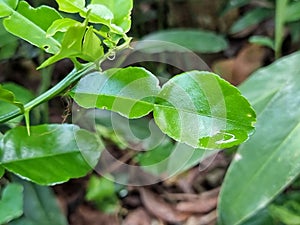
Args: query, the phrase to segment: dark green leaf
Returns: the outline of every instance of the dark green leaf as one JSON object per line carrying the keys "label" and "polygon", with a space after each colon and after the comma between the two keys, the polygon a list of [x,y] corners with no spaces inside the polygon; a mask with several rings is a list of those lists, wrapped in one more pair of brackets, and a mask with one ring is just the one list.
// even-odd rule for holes
{"label": "dark green leaf", "polygon": [[271,39],[271,38],[264,36],[253,36],[249,38],[249,42],[252,43],[257,44],[263,46],[270,47],[268,48],[274,49],[274,40]]}
{"label": "dark green leaf", "polygon": [[24,1],[20,1],[16,11],[14,10],[9,17],[4,19],[4,25],[7,30],[11,33],[21,38],[42,49],[50,53],[54,54],[58,52],[60,47],[60,43],[52,37],[47,37],[46,32],[52,23],[54,21],[61,18],[60,14],[52,8],[46,6],[42,6],[36,9],[31,7],[28,3]]}
{"label": "dark green leaf", "polygon": [[222,11],[223,16],[225,14],[229,11],[236,8],[241,7],[249,3],[251,1],[249,0],[231,0],[227,1],[225,6],[223,10]]}
{"label": "dark green leaf", "polygon": [[273,10],[265,8],[257,8],[250,11],[234,23],[230,30],[230,31],[232,34],[240,32],[244,30],[245,29],[258,24],[264,20],[270,17],[274,14]]}
{"label": "dark green leaf", "polygon": [[0,46],[0,60],[5,59],[7,59],[11,57],[15,54],[18,44],[18,38],[7,32],[4,27],[2,23],[0,23],[0,41],[1,39]]}
{"label": "dark green leaf", "polygon": [[17,182],[23,185],[24,189],[24,213],[23,217],[19,219],[15,222],[10,225],[18,225],[16,224],[25,225],[68,225],[67,221],[60,208],[59,207],[56,197],[53,192],[49,187],[39,186],[21,179],[14,178]]}
{"label": "dark green leaf", "polygon": [[196,52],[205,53],[215,53],[224,50],[228,47],[227,41],[223,37],[212,32],[190,29],[174,29],[170,30],[167,30],[156,32],[146,36],[141,40],[145,42],[138,43],[140,44],[136,48],[147,49],[147,52],[156,53],[167,51],[186,51],[185,47],[186,48]]}
{"label": "dark green leaf", "polygon": [[23,213],[23,188],[20,184],[12,183],[7,185],[4,189],[2,193],[2,197],[0,201],[0,224],[4,224],[16,218],[20,217]]}
{"label": "dark green leaf", "polygon": [[299,146],[300,128],[299,124],[300,112],[300,94],[299,90],[300,80],[300,70],[299,66],[300,56],[300,52],[281,59],[269,66],[258,71],[249,78],[240,88],[242,92],[249,100],[253,105],[259,115],[255,133],[250,140],[239,148],[238,152],[227,173],[221,192],[218,212],[220,221],[225,225],[233,225],[238,224],[250,217],[266,205],[299,175],[300,167],[299,161],[300,151]]}
{"label": "dark green leaf", "polygon": [[246,99],[240,94],[239,90],[215,74],[207,72],[191,71],[179,75],[174,77],[164,85],[158,97],[154,107],[154,117],[157,124],[164,133],[176,140],[187,144],[196,148],[203,148],[218,149],[230,147],[244,142],[254,130],[254,124],[256,116],[254,111]]}
{"label": "dark green leaf", "polygon": [[148,71],[142,68],[134,67],[130,67],[123,69],[113,69],[103,72],[95,72],[88,75],[82,79],[72,91],[72,96],[79,105],[86,108],[93,108],[108,109],[112,111],[117,112],[129,118],[138,118],[146,115],[153,110],[154,100],[160,89],[157,78]]}
{"label": "dark green leaf", "polygon": [[294,2],[288,5],[286,9],[286,13],[285,20],[287,22],[293,22],[299,20],[300,20],[300,2],[298,1],[296,2]]}
{"label": "dark green leaf", "polygon": [[84,130],[80,130],[78,126],[63,124],[65,125],[56,125],[51,125],[31,126],[31,136],[28,135],[25,127],[18,127],[10,130],[4,135],[0,158],[1,165],[10,171],[20,176],[33,181],[39,184],[48,185],[63,182],[73,178],[84,176],[96,165],[101,149],[101,145],[94,135]]}
{"label": "dark green leaf", "polygon": [[275,219],[276,219],[288,225],[299,225],[300,223],[300,218],[299,214],[300,212],[294,212],[286,207],[287,206],[282,206],[273,204],[269,207],[270,213]]}

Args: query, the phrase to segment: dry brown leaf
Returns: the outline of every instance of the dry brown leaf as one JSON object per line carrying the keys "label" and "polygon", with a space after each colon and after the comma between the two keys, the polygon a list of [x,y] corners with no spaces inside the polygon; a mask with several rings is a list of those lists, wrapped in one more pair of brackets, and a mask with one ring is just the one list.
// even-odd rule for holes
{"label": "dry brown leaf", "polygon": [[166,202],[158,195],[144,188],[140,188],[142,189],[139,189],[141,197],[143,204],[148,211],[156,217],[168,222],[174,223],[178,223],[186,220],[190,214],[177,211],[174,207]]}
{"label": "dry brown leaf", "polygon": [[151,225],[151,219],[147,212],[142,208],[139,208],[135,210],[129,213],[129,214],[126,218],[123,223],[123,225]]}

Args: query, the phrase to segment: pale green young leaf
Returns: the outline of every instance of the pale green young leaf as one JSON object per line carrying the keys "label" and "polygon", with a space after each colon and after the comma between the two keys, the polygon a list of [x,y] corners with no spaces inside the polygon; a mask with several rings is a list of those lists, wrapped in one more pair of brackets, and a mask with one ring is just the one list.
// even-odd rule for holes
{"label": "pale green young leaf", "polygon": [[114,16],[113,14],[106,6],[97,4],[93,5],[94,4],[91,4],[87,6],[87,11],[84,13],[80,13],[81,16],[85,18],[86,16],[86,12],[89,11],[89,22],[96,23],[102,23],[106,25],[109,25],[111,20],[115,17]]}
{"label": "pale green young leaf", "polygon": [[254,124],[256,120],[256,116],[254,111],[248,101],[241,94],[239,90],[215,74],[207,72],[191,71],[175,76],[164,85],[156,100],[154,108],[154,118],[157,124],[164,133],[176,140],[187,144],[196,148],[221,149],[237,145],[247,140],[254,130]]}
{"label": "pale green young leaf", "polygon": [[60,14],[54,9],[47,6],[42,6],[35,9],[31,7],[28,3],[24,1],[20,1],[18,5],[17,10],[12,12],[12,13],[9,17],[4,19],[4,25],[7,30],[11,33],[50,53],[54,54],[58,52],[60,47],[60,43],[52,37],[47,37],[46,32],[52,23],[54,21],[61,18]]}
{"label": "pale green young leaf", "polygon": [[9,16],[16,8],[18,4],[18,0],[1,0],[0,5],[0,18],[3,17]]}
{"label": "pale green young leaf", "polygon": [[31,126],[31,136],[28,136],[27,131],[25,127],[17,127],[6,132],[3,138],[3,143],[1,147],[0,164],[6,169],[21,177],[43,185],[50,185],[67,181],[71,178],[77,178],[86,175],[96,164],[102,149],[102,145],[95,135],[85,130],[80,130],[79,126],[64,124],[53,124],[49,125]]}
{"label": "pale green young leaf", "polygon": [[21,110],[24,111],[24,106],[21,102],[17,101],[15,96],[14,93],[9,90],[5,89],[0,83],[0,101],[3,101],[16,106]]}
{"label": "pale green young leaf", "polygon": [[6,186],[3,190],[1,197],[0,204],[0,224],[5,224],[14,219],[20,217],[23,213],[23,186],[15,183],[11,183]]}
{"label": "pale green young leaf", "polygon": [[112,21],[112,23],[119,27],[123,28],[123,32],[128,32],[131,26],[131,21],[130,17],[131,11],[133,7],[133,1],[131,0],[116,0],[112,1],[100,0],[92,0],[91,3],[92,4],[100,4],[104,5],[112,12],[114,17]]}
{"label": "pale green young leaf", "polygon": [[62,11],[70,13],[77,13],[82,11],[85,7],[85,0],[56,0],[57,4],[58,2],[59,10]]}
{"label": "pale green young leaf", "polygon": [[219,204],[219,216],[220,224],[229,225],[240,224],[253,215],[259,210],[263,208],[271,201],[295,179],[299,175],[300,167],[299,161],[300,151],[299,147],[300,127],[299,119],[300,117],[300,93],[299,89],[300,81],[300,70],[299,66],[300,56],[300,51],[294,54],[281,59],[267,67],[261,69],[256,72],[244,83],[240,87],[241,92],[246,96],[253,105],[258,114],[258,121],[256,125],[256,131],[249,141],[242,145],[239,149],[236,156],[227,172],[222,188]]}
{"label": "pale green young leaf", "polygon": [[103,72],[94,72],[84,77],[72,91],[71,94],[75,101],[81,106],[87,108],[95,108],[108,109],[121,114],[128,118],[138,118],[146,115],[153,110],[153,106],[155,97],[160,90],[158,79],[148,71],[143,68],[135,67],[130,67],[123,69],[113,69]]}
{"label": "pale green young leaf", "polygon": [[52,36],[53,36],[58,32],[66,32],[70,27],[75,26],[79,26],[80,24],[81,23],[77,21],[69,18],[64,18],[56,20],[52,23],[52,24],[47,30],[47,37]]}
{"label": "pale green young leaf", "polygon": [[82,46],[82,58],[88,61],[95,61],[105,54],[99,38],[94,32],[93,29],[93,27],[89,27],[85,34],[84,39]]}

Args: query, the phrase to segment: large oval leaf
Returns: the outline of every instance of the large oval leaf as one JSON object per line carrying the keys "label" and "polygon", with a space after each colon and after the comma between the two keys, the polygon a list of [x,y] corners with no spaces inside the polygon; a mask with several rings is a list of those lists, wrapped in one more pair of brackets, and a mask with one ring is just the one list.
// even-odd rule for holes
{"label": "large oval leaf", "polygon": [[300,70],[299,66],[300,56],[300,52],[282,59],[269,66],[258,71],[254,74],[240,87],[243,94],[247,97],[257,110],[259,114],[255,133],[251,139],[240,147],[237,154],[228,171],[221,191],[219,207],[219,218],[222,225],[233,225],[240,224],[245,220],[267,205],[270,201],[288,185],[299,175],[300,167],[299,161],[300,153],[300,106],[300,92],[299,88],[300,82]]}
{"label": "large oval leaf", "polygon": [[28,135],[25,127],[18,127],[10,130],[4,135],[2,144],[0,147],[0,164],[8,170],[22,177],[40,184],[47,185],[66,181],[71,178],[81,177],[88,173],[97,162],[97,159],[100,155],[101,145],[94,135],[84,130],[80,130],[78,126],[72,125],[54,125],[41,125],[31,127],[31,136]]}
{"label": "large oval leaf", "polygon": [[[152,33],[148,35],[143,38],[141,44],[144,46],[136,46],[143,49],[147,49],[147,51],[151,51],[153,53],[158,53],[168,51],[182,51],[181,48],[183,47],[197,52],[204,53],[215,53],[224,50],[228,47],[227,41],[223,37],[212,32],[190,29],[171,29],[173,30],[168,30]],[[176,45],[172,45],[166,44],[163,42],[168,42],[176,44]],[[154,46],[152,41],[158,41]],[[175,46],[179,44],[179,48]],[[146,46],[149,45],[149,48]]]}
{"label": "large oval leaf", "polygon": [[148,71],[142,68],[134,67],[129,67],[124,69],[113,69],[103,72],[95,72],[90,74],[83,78],[73,90],[71,94],[75,101],[81,106],[87,108],[97,108],[108,109],[112,111],[117,112],[129,118],[138,118],[146,115],[153,110],[153,106],[156,96],[160,90],[158,83],[158,79]]}
{"label": "large oval leaf", "polygon": [[230,147],[244,142],[254,130],[255,113],[246,99],[240,93],[236,88],[215,74],[207,72],[192,71],[176,76],[164,85],[158,97],[154,107],[154,117],[156,122],[162,131],[171,137],[178,141],[187,143],[187,144],[197,148],[207,148],[218,149]]}
{"label": "large oval leaf", "polygon": [[59,13],[52,8],[46,6],[42,6],[36,9],[32,8],[28,3],[24,1],[20,1],[16,11],[12,7],[12,12],[9,17],[5,18],[3,23],[6,29],[11,33],[50,53],[56,54],[59,51],[60,43],[52,37],[48,37],[46,34],[47,29],[49,28],[53,21],[57,20],[62,18]]}

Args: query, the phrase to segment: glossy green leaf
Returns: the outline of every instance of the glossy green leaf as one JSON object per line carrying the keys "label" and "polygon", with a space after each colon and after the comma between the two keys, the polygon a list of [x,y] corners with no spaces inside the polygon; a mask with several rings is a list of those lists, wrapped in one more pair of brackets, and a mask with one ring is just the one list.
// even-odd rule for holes
{"label": "glossy green leaf", "polygon": [[272,10],[271,9],[263,8],[257,8],[250,11],[234,23],[230,29],[230,33],[234,34],[242,31],[245,29],[255,25],[270,17],[274,14]]}
{"label": "glossy green leaf", "polygon": [[60,47],[60,43],[52,37],[47,37],[46,32],[52,23],[54,21],[61,18],[60,14],[53,9],[47,6],[42,6],[36,9],[31,7],[28,3],[24,1],[20,1],[18,5],[17,10],[12,12],[12,14],[7,18],[5,18],[3,22],[6,29],[11,33],[50,53],[54,53],[58,52]]}
{"label": "glossy green leaf", "polygon": [[[168,51],[182,51],[181,48],[186,48],[196,52],[205,53],[214,53],[219,52],[226,49],[228,45],[227,41],[221,36],[209,31],[202,31],[198,29],[197,30],[191,29],[174,29],[170,30],[166,30],[153,33],[143,37],[141,44],[144,46],[137,46],[148,51],[152,53],[158,53]],[[163,42],[170,42],[176,45],[169,45]],[[160,42],[153,42],[158,41]]]}
{"label": "glossy green leaf", "polygon": [[23,213],[23,187],[20,185],[15,183],[11,183],[6,186],[3,190],[1,197],[0,204],[0,224],[4,224],[16,218],[20,217]]}
{"label": "glossy green leaf", "polygon": [[293,22],[299,20],[300,20],[300,2],[298,1],[296,2],[291,3],[287,6],[286,11],[285,22]]}
{"label": "glossy green leaf", "polygon": [[14,181],[19,183],[23,186],[24,190],[24,204],[23,209],[24,213],[22,217],[15,221],[14,221],[8,225],[67,225],[68,223],[59,206],[56,197],[51,188],[44,186],[40,186],[24,180],[18,179],[14,177]]}
{"label": "glossy green leaf", "polygon": [[249,38],[249,42],[255,44],[268,47],[272,49],[274,49],[274,40],[271,39],[271,38],[264,36],[253,36]]}
{"label": "glossy green leaf", "polygon": [[158,83],[158,79],[148,71],[142,68],[136,67],[129,67],[124,69],[113,69],[103,72],[94,72],[84,77],[72,91],[72,96],[79,105],[85,108],[93,108],[108,109],[112,111],[117,112],[129,118],[138,118],[146,115],[153,110],[153,106],[155,97],[160,90]]}
{"label": "glossy green leaf", "polygon": [[85,0],[56,0],[59,6],[59,10],[62,11],[71,13],[75,13],[79,12],[85,8]]}
{"label": "glossy green leaf", "polygon": [[[27,103],[34,98],[34,96],[32,92],[27,89],[26,89],[23,87],[13,83],[5,83],[1,86],[5,89],[8,90],[14,94],[15,98],[19,102],[22,104],[26,104]],[[18,108],[18,107],[14,105],[4,101],[0,101],[0,116],[3,115],[4,115]],[[6,123],[10,125],[10,126],[14,126],[16,125],[22,120],[23,116],[20,116]]]}
{"label": "glossy green leaf", "polygon": [[256,115],[247,100],[240,94],[239,90],[215,74],[208,72],[192,71],[178,75],[174,77],[164,85],[156,101],[154,108],[154,117],[157,124],[164,133],[176,140],[187,144],[196,148],[203,148],[218,149],[225,148],[240,144],[248,139],[249,135],[253,132]]}
{"label": "glossy green leaf", "polygon": [[78,126],[65,124],[61,125],[40,125],[31,127],[31,136],[28,135],[25,127],[16,127],[5,133],[3,140],[3,144],[1,148],[0,163],[4,168],[22,177],[40,184],[47,185],[63,182],[68,180],[86,175],[97,163],[97,159],[100,155],[101,145],[94,135],[84,130],[80,130]]}
{"label": "glossy green leaf", "polygon": [[276,196],[299,175],[300,167],[299,161],[300,151],[299,146],[300,128],[299,124],[300,110],[299,106],[300,102],[300,95],[299,91],[300,79],[300,70],[299,66],[300,56],[300,51],[294,54],[281,59],[277,61],[273,64],[256,72],[244,83],[240,87],[241,91],[251,102],[258,113],[258,122],[256,126],[256,131],[249,141],[240,147],[235,158],[228,171],[222,188],[219,205],[219,218],[222,225],[232,225],[239,224],[263,208]]}
{"label": "glossy green leaf", "polygon": [[18,2],[18,0],[2,0],[0,3],[0,17],[5,17],[10,15],[13,11],[14,10],[16,9]]}
{"label": "glossy green leaf", "polygon": [[91,3],[92,4],[98,4],[105,5],[113,14],[113,18],[112,23],[123,29],[123,32],[128,32],[131,26],[131,21],[130,17],[131,11],[133,7],[133,1],[131,0],[116,0],[112,1],[100,0],[92,0]]}

